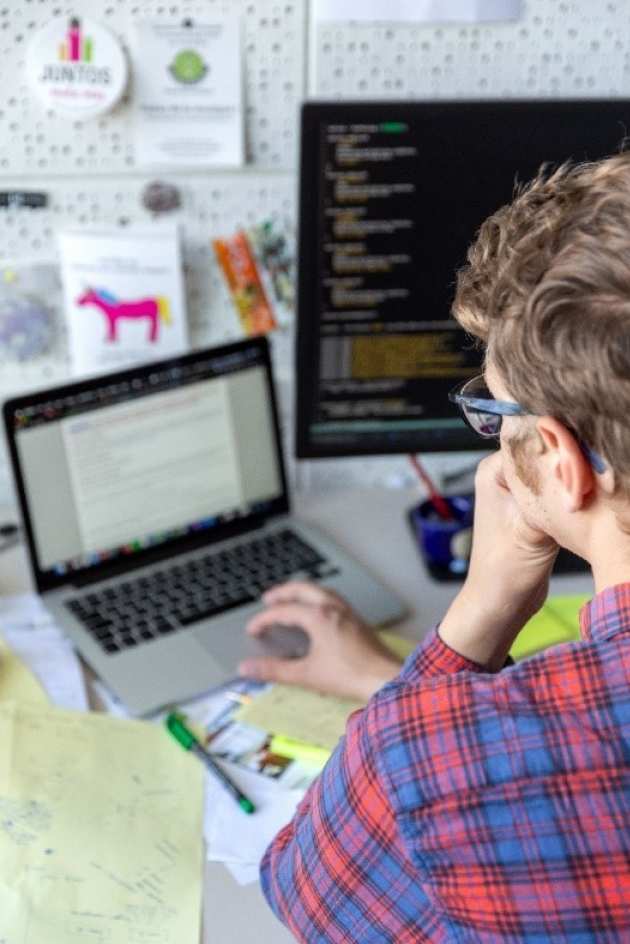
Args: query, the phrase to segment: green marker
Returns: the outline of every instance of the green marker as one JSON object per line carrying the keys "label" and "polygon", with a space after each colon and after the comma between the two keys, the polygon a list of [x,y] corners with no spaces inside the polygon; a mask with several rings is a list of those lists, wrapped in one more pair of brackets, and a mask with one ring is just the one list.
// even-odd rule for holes
{"label": "green marker", "polygon": [[206,751],[186,725],[184,716],[178,713],[170,713],[165,722],[169,731],[181,746],[195,754],[215,776],[223,786],[233,797],[244,812],[250,814],[255,813],[255,806],[238,788],[227,776],[208,751]]}

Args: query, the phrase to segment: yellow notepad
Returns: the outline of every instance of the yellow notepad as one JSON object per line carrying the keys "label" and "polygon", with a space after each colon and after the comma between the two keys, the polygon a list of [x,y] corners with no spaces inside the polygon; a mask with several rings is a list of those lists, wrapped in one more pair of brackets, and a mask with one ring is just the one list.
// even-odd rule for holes
{"label": "yellow notepad", "polygon": [[363,707],[362,703],[321,694],[296,687],[276,684],[239,710],[236,717],[240,720],[266,731],[322,748],[333,750],[344,731],[348,717],[354,710]]}
{"label": "yellow notepad", "polygon": [[379,631],[378,636],[379,640],[386,645],[395,656],[404,661],[416,647],[419,644],[417,640],[413,641],[407,639],[395,633],[388,631]]}
{"label": "yellow notepad", "polygon": [[159,727],[146,723],[7,702],[0,704],[0,940],[73,944],[82,941],[128,944],[133,941],[155,944],[199,944],[202,867],[202,765],[186,753]]}
{"label": "yellow notepad", "polygon": [[[242,721],[272,733],[323,749],[332,751],[343,734],[350,713],[364,706],[362,702],[323,695],[292,686],[275,685],[239,710],[236,717]],[[402,660],[418,645],[391,632],[379,633],[379,638]]]}
{"label": "yellow notepad", "polygon": [[0,637],[0,702],[9,700],[44,705],[49,704],[49,700],[43,689],[33,674],[13,652]]}

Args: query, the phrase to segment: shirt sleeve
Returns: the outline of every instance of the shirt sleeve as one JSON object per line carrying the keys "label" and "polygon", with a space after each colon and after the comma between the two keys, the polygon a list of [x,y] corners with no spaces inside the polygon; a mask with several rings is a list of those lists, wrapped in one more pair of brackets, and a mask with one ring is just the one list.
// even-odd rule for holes
{"label": "shirt sleeve", "polygon": [[[446,644],[439,635],[439,625],[431,630],[420,644],[408,657],[396,681],[411,682],[417,682],[435,677],[454,674],[465,671],[479,673],[489,674],[490,670],[461,655]],[[508,656],[504,665],[506,667],[513,664],[513,660]]]}
{"label": "shirt sleeve", "polygon": [[[266,852],[261,865],[262,890],[277,917],[286,924],[300,942],[387,942],[418,941],[418,915],[424,915],[420,925],[430,941],[438,919],[418,880],[417,865],[412,862],[400,832],[378,763],[380,731],[383,715],[371,701],[367,708],[351,715],[345,734],[318,780],[311,787],[298,807],[295,818],[278,834]],[[459,655],[441,640],[435,628],[407,660],[399,676],[385,688],[465,671],[480,671],[480,667]]]}

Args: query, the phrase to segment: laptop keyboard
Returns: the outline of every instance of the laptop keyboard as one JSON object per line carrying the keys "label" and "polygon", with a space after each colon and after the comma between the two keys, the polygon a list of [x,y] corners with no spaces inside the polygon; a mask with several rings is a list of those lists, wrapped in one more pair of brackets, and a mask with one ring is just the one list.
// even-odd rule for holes
{"label": "laptop keyboard", "polygon": [[65,601],[65,606],[93,637],[105,652],[112,654],[188,627],[206,618],[218,615],[238,606],[257,600],[265,590],[297,573],[304,573],[311,579],[319,579],[339,573],[316,550],[289,528],[267,536],[249,540],[224,550],[212,552],[184,563],[156,569],[147,576],[124,580],[112,586],[88,592]]}

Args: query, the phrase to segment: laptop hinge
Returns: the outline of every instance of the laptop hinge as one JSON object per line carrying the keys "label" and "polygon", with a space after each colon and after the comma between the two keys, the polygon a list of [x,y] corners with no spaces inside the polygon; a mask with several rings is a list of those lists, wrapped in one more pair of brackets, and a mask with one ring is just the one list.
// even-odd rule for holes
{"label": "laptop hinge", "polygon": [[76,576],[70,581],[70,585],[77,588],[81,588],[120,576],[129,574],[136,570],[167,560],[175,561],[180,555],[189,553],[202,549],[210,549],[224,541],[257,531],[267,523],[270,518],[263,516],[247,517],[246,521],[236,521],[231,523],[229,528],[221,529],[221,536],[212,541],[208,540],[207,532],[196,537],[187,538],[185,545],[174,549],[172,545],[161,548],[157,548],[139,555],[125,557],[106,567],[98,567],[95,572],[90,571]]}

